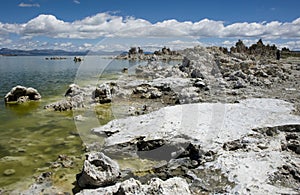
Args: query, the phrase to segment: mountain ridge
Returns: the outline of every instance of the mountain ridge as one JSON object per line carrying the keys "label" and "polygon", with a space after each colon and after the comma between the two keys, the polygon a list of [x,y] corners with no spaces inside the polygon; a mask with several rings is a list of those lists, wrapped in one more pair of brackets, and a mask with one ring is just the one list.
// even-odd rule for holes
{"label": "mountain ridge", "polygon": [[117,55],[124,52],[125,51],[112,51],[114,52],[98,51],[96,52],[88,50],[84,51],[68,51],[64,50],[46,49],[41,49],[25,50],[17,49],[1,48],[0,51],[0,55],[5,56],[74,56],[93,55]]}

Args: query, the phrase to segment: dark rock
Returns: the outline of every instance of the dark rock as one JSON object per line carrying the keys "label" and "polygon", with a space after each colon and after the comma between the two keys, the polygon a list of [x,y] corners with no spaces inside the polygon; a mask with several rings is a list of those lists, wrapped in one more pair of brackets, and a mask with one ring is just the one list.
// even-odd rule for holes
{"label": "dark rock", "polygon": [[155,140],[144,141],[144,139],[142,139],[137,142],[137,147],[138,151],[147,151],[155,149],[161,147],[165,144],[165,140],[161,139]]}
{"label": "dark rock", "polygon": [[66,98],[67,96],[71,97],[75,97],[74,96],[82,94],[82,90],[81,89],[78,85],[74,84],[70,84],[72,85],[69,85],[69,87],[65,94]]}
{"label": "dark rock", "polygon": [[195,160],[197,161],[201,160],[202,156],[204,155],[204,151],[202,150],[200,145],[197,145],[190,143],[186,148],[184,152],[180,154],[177,158],[189,157],[191,160]]}
{"label": "dark rock", "polygon": [[122,73],[128,73],[128,68],[126,67],[122,69]]}
{"label": "dark rock", "polygon": [[297,154],[300,154],[300,140],[289,140],[287,144],[287,148],[293,151]]}
{"label": "dark rock", "polygon": [[229,151],[234,151],[240,149],[244,149],[246,148],[246,144],[244,142],[243,144],[241,140],[235,140],[233,141],[224,143],[223,145],[223,149]]}
{"label": "dark rock", "polygon": [[44,172],[42,173],[37,177],[35,179],[38,184],[40,184],[46,181],[50,181],[51,180],[52,172]]}
{"label": "dark rock", "polygon": [[280,126],[277,126],[273,127],[266,127],[254,129],[251,130],[255,131],[265,134],[268,136],[274,136],[278,134],[278,130],[280,129]]}
{"label": "dark rock", "polygon": [[200,70],[198,69],[193,69],[191,73],[191,78],[199,78],[204,79],[204,77]]}
{"label": "dark rock", "polygon": [[295,139],[293,140],[298,139],[299,139],[299,135],[296,133],[288,133],[286,136],[286,140],[288,141],[292,139],[292,140]]}
{"label": "dark rock", "polygon": [[76,62],[80,62],[84,60],[80,57],[74,57],[73,61]]}
{"label": "dark rock", "polygon": [[112,99],[111,89],[110,86],[107,84],[101,84],[100,86],[96,88],[92,95],[93,99],[97,102],[102,103],[100,104],[109,103],[113,100]]}
{"label": "dark rock", "polygon": [[179,66],[179,69],[184,72],[186,69],[187,68],[190,66],[190,60],[186,57],[184,57],[182,63],[183,64]]}
{"label": "dark rock", "polygon": [[199,80],[195,82],[194,85],[196,87],[201,88],[205,88],[206,86],[205,82],[204,82],[200,80]]}

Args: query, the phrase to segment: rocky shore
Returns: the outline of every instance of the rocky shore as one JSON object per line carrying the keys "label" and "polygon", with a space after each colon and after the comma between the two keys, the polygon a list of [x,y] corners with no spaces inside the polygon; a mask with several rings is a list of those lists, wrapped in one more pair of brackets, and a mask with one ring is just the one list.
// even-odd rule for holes
{"label": "rocky shore", "polygon": [[[85,145],[87,153],[81,170],[75,178],[73,193],[82,194],[300,194],[300,96],[299,92],[300,58],[276,59],[277,46],[265,46],[260,39],[257,43],[248,48],[240,41],[230,51],[217,47],[199,47],[189,48],[181,51],[182,62],[176,65],[161,65],[158,59],[151,58],[146,66],[137,66],[134,74],[124,73],[116,80],[105,81],[95,86],[79,86],[75,84],[70,85],[63,99],[44,107],[51,111],[83,110],[94,108],[98,105],[109,105],[111,113],[116,115],[116,119],[98,127],[91,128],[91,133],[99,138],[99,140]],[[51,181],[51,175],[44,173],[40,182],[33,185],[24,194],[47,192],[57,192],[46,187]],[[154,163],[150,167],[142,169],[132,169],[121,165],[122,160],[130,158],[134,162],[142,159]],[[77,115],[74,120],[84,121],[84,115]],[[124,113],[121,117],[117,117],[120,110]]]}

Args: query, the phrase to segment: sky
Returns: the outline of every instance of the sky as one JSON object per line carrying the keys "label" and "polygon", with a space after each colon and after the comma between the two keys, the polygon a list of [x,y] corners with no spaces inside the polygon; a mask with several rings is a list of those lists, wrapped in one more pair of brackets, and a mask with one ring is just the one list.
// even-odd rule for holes
{"label": "sky", "polygon": [[214,45],[218,46],[231,47],[240,38],[246,45],[250,45],[262,39],[265,44],[276,44],[279,48],[287,47],[293,50],[300,50],[300,0],[211,0],[207,1],[193,0],[178,1],[174,0],[154,0],[148,1],[138,0],[0,0],[0,48],[23,49],[62,49],[70,51],[99,50],[109,51],[118,50],[126,50],[131,46],[142,46],[148,50],[166,46],[176,49],[197,45],[210,46]]}

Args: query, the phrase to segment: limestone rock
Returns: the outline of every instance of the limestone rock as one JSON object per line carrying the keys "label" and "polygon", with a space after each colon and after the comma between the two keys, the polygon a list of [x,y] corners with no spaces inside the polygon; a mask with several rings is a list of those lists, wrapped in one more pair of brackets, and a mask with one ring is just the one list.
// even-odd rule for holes
{"label": "limestone rock", "polygon": [[29,100],[39,100],[41,99],[41,95],[39,93],[36,89],[30,87],[28,88],[19,85],[15,87],[11,89],[11,90],[9,93],[8,92],[4,98],[5,102],[18,102],[20,103],[25,102]]}
{"label": "limestone rock", "polygon": [[44,108],[47,109],[52,109],[55,111],[63,111],[72,110],[85,107],[84,102],[84,98],[86,95],[84,91],[79,86],[75,84],[71,84],[67,90],[65,94],[65,99],[55,102],[45,106]]}
{"label": "limestone rock", "polygon": [[82,96],[78,95],[77,95],[73,97],[67,97],[67,99],[56,102],[45,106],[44,108],[47,109],[53,109],[55,111],[62,111],[73,110],[79,108],[83,108],[84,106],[84,100]]}
{"label": "limestone rock", "polygon": [[82,173],[78,176],[77,180],[79,187],[83,188],[88,187],[97,187],[111,185],[115,183],[120,174],[119,167],[119,165],[114,161],[102,153],[100,152],[92,152],[87,155],[85,162],[84,160],[84,163]]}

